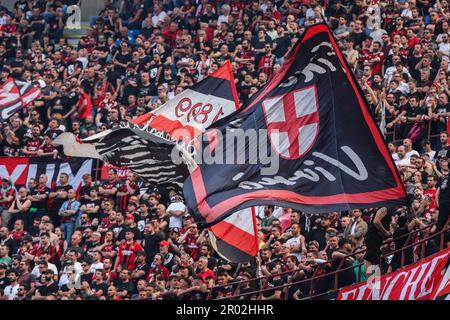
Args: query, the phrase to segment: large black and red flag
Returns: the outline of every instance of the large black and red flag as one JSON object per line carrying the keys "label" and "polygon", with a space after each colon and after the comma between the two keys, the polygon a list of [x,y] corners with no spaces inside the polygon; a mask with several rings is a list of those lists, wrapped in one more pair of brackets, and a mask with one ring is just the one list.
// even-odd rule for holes
{"label": "large black and red flag", "polygon": [[[207,155],[216,160],[201,164],[194,170],[184,184],[184,194],[188,206],[199,221],[209,225],[215,224],[238,210],[252,206],[268,204],[295,208],[306,212],[319,213],[369,207],[406,205],[406,194],[398,173],[374,119],[356,81],[326,24],[317,24],[307,29],[298,41],[280,70],[267,85],[256,94],[249,103],[233,114],[217,122],[207,136],[217,136],[213,145],[205,139],[204,146]],[[230,143],[238,135],[243,136],[253,129],[258,131],[258,144],[247,140],[243,143]],[[266,158],[262,163],[264,153],[278,162],[278,171],[270,173],[263,172],[269,165]],[[230,155],[244,155],[246,161],[239,163],[230,163],[226,157]],[[258,161],[249,161],[258,155]]]}

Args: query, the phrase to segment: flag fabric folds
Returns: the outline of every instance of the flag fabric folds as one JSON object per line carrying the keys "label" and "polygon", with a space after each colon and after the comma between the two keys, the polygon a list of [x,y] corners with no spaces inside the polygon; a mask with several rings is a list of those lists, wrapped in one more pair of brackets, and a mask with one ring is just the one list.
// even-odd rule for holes
{"label": "flag fabric folds", "polygon": [[[219,119],[236,111],[239,106],[238,98],[229,60],[224,66],[191,88],[187,89],[170,101],[154,111],[135,119],[122,128],[105,131],[86,139],[81,140],[72,134],[68,133],[63,133],[54,140],[53,144],[63,147],[65,155],[95,158],[100,159],[115,166],[126,167],[140,176],[146,185],[164,187],[181,191],[183,183],[189,174],[188,165],[182,164],[173,164],[171,157],[171,151],[175,146],[171,140],[184,139],[184,135],[188,135],[187,142],[202,134],[207,127]],[[210,238],[215,249],[225,259],[235,262],[251,261],[258,251],[255,214],[253,210],[249,208],[235,213],[227,220],[217,224],[209,230]]]}
{"label": "flag fabric folds", "polygon": [[[308,28],[298,41],[278,73],[248,103],[233,114],[217,122],[211,129],[217,137],[214,148],[205,140],[203,149],[210,148],[211,158],[225,160],[227,154],[244,155],[246,161],[242,163],[201,163],[191,174],[184,184],[184,198],[197,220],[211,226],[239,210],[256,205],[275,205],[315,213],[323,213],[368,207],[406,205],[406,194],[400,178],[382,136],[356,81],[326,24],[321,23]],[[257,131],[257,137],[265,148],[248,140],[243,143],[229,143],[228,138],[235,137],[238,129],[245,133],[252,129]],[[248,160],[257,154],[260,158],[265,152],[273,162],[278,162],[276,173],[262,172],[271,164],[252,163]],[[217,145],[222,146],[222,155],[217,156],[218,150]]]}
{"label": "flag fabric folds", "polygon": [[148,122],[156,134],[163,132],[177,139],[182,135],[187,134],[192,139],[203,133],[205,129],[218,120],[230,114],[238,109],[239,105],[237,92],[231,68],[231,64],[228,60],[224,65],[209,76],[191,88],[188,88],[168,102],[155,110],[130,121],[132,123],[141,125]]}
{"label": "flag fabric folds", "polygon": [[15,113],[21,109],[25,107],[31,102],[40,97],[41,91],[39,88],[35,87],[31,84],[23,81],[13,79],[11,76],[6,81],[0,88],[0,120],[5,121],[11,117]]}
{"label": "flag fabric folds", "polygon": [[208,229],[212,245],[219,255],[225,259],[237,263],[244,263],[250,261],[252,261],[257,254],[259,249],[258,244],[255,208],[251,207],[238,211]]}
{"label": "flag fabric folds", "polygon": [[204,132],[207,127],[215,121],[236,111],[239,105],[230,62],[229,61],[209,76],[192,87],[187,89],[157,109],[138,118],[116,129],[110,129],[85,139],[81,140],[68,133],[62,134],[52,142],[56,145],[62,145],[66,155],[97,158],[116,166],[126,166],[141,177],[146,185],[153,186],[169,187],[180,190],[189,173],[187,166],[183,164],[175,165],[171,159],[171,152],[174,146],[173,141],[183,140],[188,145],[194,145],[196,137]]}

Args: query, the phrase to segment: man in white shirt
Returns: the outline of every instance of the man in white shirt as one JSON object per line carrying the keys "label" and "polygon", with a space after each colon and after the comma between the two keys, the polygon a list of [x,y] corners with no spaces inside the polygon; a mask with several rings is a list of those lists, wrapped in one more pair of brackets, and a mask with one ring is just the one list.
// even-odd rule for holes
{"label": "man in white shirt", "polygon": [[407,166],[411,164],[410,159],[406,157],[406,154],[405,147],[402,145],[398,147],[397,152],[397,153],[399,160],[395,161],[396,166]]}
{"label": "man in white shirt", "polygon": [[68,259],[65,265],[58,285],[61,286],[68,283],[69,282],[68,275],[68,270],[74,270],[76,274],[80,275],[83,271],[83,269],[81,263],[77,261],[79,256],[79,253],[75,250],[70,250],[66,255]]}
{"label": "man in white shirt", "polygon": [[98,270],[103,270],[104,268],[104,266],[102,262],[101,263],[102,255],[100,251],[94,251],[92,255],[93,261],[90,267],[90,272],[94,273]]}
{"label": "man in white shirt", "polygon": [[428,154],[429,158],[429,159],[431,162],[435,162],[436,151],[432,150],[431,146],[431,142],[427,139],[424,139],[422,142],[422,146],[425,153]]}
{"label": "man in white shirt", "polygon": [[373,40],[378,42],[383,43],[383,36],[384,34],[388,34],[386,30],[380,28],[380,24],[377,22],[376,21],[373,25],[373,30],[370,34],[370,36]]}
{"label": "man in white shirt", "polygon": [[5,287],[4,292],[4,294],[8,300],[13,300],[17,297],[18,287],[19,289],[18,277],[19,275],[17,270],[13,269],[11,269],[8,273],[8,277],[10,281],[9,285]]}
{"label": "man in white shirt", "polygon": [[152,24],[154,28],[158,27],[158,24],[163,22],[166,17],[168,16],[166,12],[165,12],[160,4],[156,3],[154,4],[152,20]]}
{"label": "man in white shirt", "polygon": [[58,275],[58,271],[57,266],[49,262],[50,257],[46,252],[42,252],[40,257],[39,258],[38,263],[36,263],[31,273],[37,278],[35,279],[39,279],[43,271],[49,270],[48,269],[53,271],[55,275]]}
{"label": "man in white shirt", "polygon": [[230,15],[231,8],[228,4],[224,4],[221,8],[221,13],[222,13],[218,18],[217,24],[218,28],[220,27],[223,22],[228,23],[229,13]]}
{"label": "man in white shirt", "polygon": [[405,148],[405,157],[409,159],[410,159],[412,155],[417,155],[415,156],[420,157],[420,155],[417,151],[412,149],[412,143],[411,139],[408,138],[403,140],[403,145]]}
{"label": "man in white shirt", "polygon": [[442,56],[449,56],[450,54],[450,43],[448,34],[445,33],[441,35],[441,38],[442,42],[438,44],[439,48],[439,55]]}
{"label": "man in white shirt", "polygon": [[[408,70],[403,64],[400,60],[399,60],[395,62],[393,66],[387,68],[385,72],[384,78],[388,86],[393,79],[393,75],[396,73],[400,73],[402,80],[403,74],[405,74],[410,78],[411,76]],[[407,83],[404,83],[403,86],[406,85],[405,91],[407,88],[409,92],[409,88],[407,84]],[[392,58],[399,59],[400,59],[399,55]],[[395,80],[399,80],[401,79],[397,79]]]}
{"label": "man in white shirt", "polygon": [[291,226],[290,238],[285,242],[291,246],[291,255],[296,256],[300,262],[301,258],[302,252],[306,250],[304,237],[300,234],[300,225],[297,223],[293,223]]}
{"label": "man in white shirt", "polygon": [[186,206],[182,201],[181,197],[177,195],[172,195],[171,198],[171,203],[168,207],[166,211],[168,213],[169,217],[169,229],[177,228],[180,229],[183,227],[183,221],[182,217],[186,212]]}

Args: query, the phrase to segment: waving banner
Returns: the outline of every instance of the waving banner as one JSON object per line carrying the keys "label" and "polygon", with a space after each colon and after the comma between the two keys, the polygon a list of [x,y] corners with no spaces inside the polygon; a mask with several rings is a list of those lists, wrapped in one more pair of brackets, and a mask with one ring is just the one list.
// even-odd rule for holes
{"label": "waving banner", "polygon": [[199,82],[191,88],[188,88],[168,102],[157,109],[141,116],[129,122],[140,125],[149,123],[154,133],[158,135],[162,133],[168,136],[179,138],[180,134],[187,135],[192,139],[196,138],[205,131],[205,129],[218,120],[232,113],[238,109],[239,105],[237,92],[231,68],[231,64],[228,60],[223,66],[203,80]]}
{"label": "waving banner", "polygon": [[217,122],[204,138],[202,159],[195,159],[199,165],[184,184],[184,195],[188,205],[198,220],[211,225],[224,219],[233,212],[247,207],[261,205],[275,205],[315,213],[326,213],[357,208],[402,205],[406,203],[406,193],[384,141],[354,78],[327,25],[317,24],[307,29],[296,45],[278,73],[247,104],[233,114]]}
{"label": "waving banner", "polygon": [[56,145],[63,145],[65,155],[98,158],[112,165],[122,167],[126,166],[141,177],[146,185],[153,186],[163,186],[181,190],[184,181],[189,174],[187,167],[183,164],[174,164],[171,155],[173,146],[172,142],[182,140],[187,145],[194,145],[198,135],[202,134],[208,125],[235,111],[239,106],[236,89],[229,60],[220,68],[209,76],[192,87],[187,89],[157,109],[115,129],[105,131],[81,141],[70,133],[63,133],[52,142]]}
{"label": "waving banner", "polygon": [[27,82],[16,80],[10,77],[6,81],[0,88],[0,120],[4,121],[10,118],[11,116],[22,108],[26,107],[29,103],[40,97],[41,93],[40,89]]}

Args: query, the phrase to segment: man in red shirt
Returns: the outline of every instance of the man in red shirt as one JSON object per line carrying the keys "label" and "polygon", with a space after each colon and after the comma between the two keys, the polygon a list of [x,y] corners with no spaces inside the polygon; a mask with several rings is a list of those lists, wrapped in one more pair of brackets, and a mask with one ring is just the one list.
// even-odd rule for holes
{"label": "man in red shirt", "polygon": [[19,219],[14,222],[14,228],[12,232],[11,231],[12,237],[17,243],[19,243],[21,242],[23,238],[27,233],[24,229],[24,221],[21,219]]}
{"label": "man in red shirt", "polygon": [[215,275],[213,271],[208,268],[208,258],[204,256],[203,256],[199,258],[198,263],[198,267],[199,271],[196,275],[202,278],[205,283],[208,276],[215,277]]}
{"label": "man in red shirt", "polygon": [[113,199],[116,195],[118,191],[117,184],[118,186],[117,177],[117,170],[115,169],[109,169],[108,172],[108,180],[102,183],[102,184],[99,188],[99,194],[102,195],[103,199]]}
{"label": "man in red shirt", "polygon": [[274,66],[276,58],[274,54],[272,54],[272,44],[266,42],[265,47],[265,53],[261,58],[259,62],[259,66],[258,71],[266,73],[269,79],[272,75]]}
{"label": "man in red shirt", "polygon": [[87,118],[85,117],[92,116],[91,104],[91,100],[89,94],[85,92],[85,87],[84,89],[82,85],[78,86],[76,91],[79,96],[78,104],[77,107],[78,107],[77,111],[79,115],[79,119],[83,120]]}
{"label": "man in red shirt", "polygon": [[139,193],[139,187],[136,182],[137,178],[137,175],[131,172],[127,173],[127,178],[125,182],[120,182],[116,185],[118,190],[116,195],[118,200],[117,202],[118,210],[123,211],[125,211],[127,208],[128,201],[131,196]]}
{"label": "man in red shirt", "polygon": [[128,270],[132,270],[137,266],[136,258],[138,253],[144,251],[140,243],[134,240],[135,235],[135,231],[132,229],[128,229],[125,234],[125,242],[122,242],[119,246],[118,254],[115,263],[114,267],[114,271],[116,271],[119,264],[124,264]]}
{"label": "man in red shirt", "polygon": [[158,253],[154,256],[147,278],[146,278],[148,282],[153,283],[157,281],[157,275],[162,276],[162,277],[165,281],[169,280],[170,273],[168,269],[163,265],[164,261],[164,259],[162,255]]}
{"label": "man in red shirt", "polygon": [[372,70],[372,76],[381,73],[383,64],[384,63],[385,55],[381,49],[381,43],[375,40],[372,44],[372,49],[368,56],[366,61],[363,64],[371,66]]}
{"label": "man in red shirt", "polygon": [[50,234],[46,232],[45,232],[40,235],[40,241],[41,239],[40,245],[36,253],[35,257],[39,257],[44,254],[48,254],[49,258],[48,262],[54,263],[57,255],[57,251],[55,246],[51,244],[50,238]]}
{"label": "man in red shirt", "polygon": [[438,180],[436,176],[428,176],[427,179],[427,190],[424,190],[423,193],[425,195],[429,195],[431,200],[430,202],[429,209],[433,209],[436,208],[436,193],[437,189],[436,186],[438,182]]}

